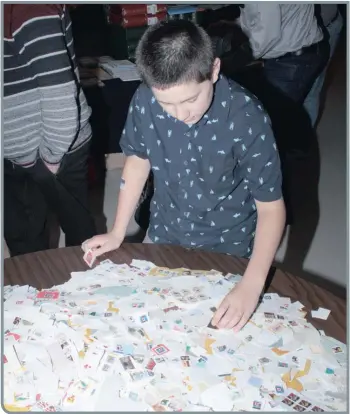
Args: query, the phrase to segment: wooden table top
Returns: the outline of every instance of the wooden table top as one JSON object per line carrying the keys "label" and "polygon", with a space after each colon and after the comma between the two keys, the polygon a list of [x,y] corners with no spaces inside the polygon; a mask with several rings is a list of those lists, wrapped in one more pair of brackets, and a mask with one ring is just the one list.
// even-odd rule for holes
{"label": "wooden table top", "polygon": [[[324,330],[327,335],[346,343],[346,301],[318,286],[305,280],[281,270],[277,269],[268,279],[267,292],[274,292],[282,296],[289,297],[294,301],[299,300],[305,307],[308,312],[307,319],[318,329]],[[70,279],[70,273],[74,271],[83,271],[89,269],[83,260],[83,254],[80,247],[74,247],[49,250],[15,257],[4,260],[4,285],[29,285],[39,289],[46,289],[63,283]],[[188,250],[175,246],[148,244],[125,244],[119,249],[103,256],[101,260],[108,258],[118,264],[129,263],[134,259],[139,259],[151,261],[157,265],[172,268],[184,267],[192,269],[209,270],[213,269],[225,273],[235,273],[243,275],[248,260],[232,257],[227,255],[193,250]],[[327,321],[312,319],[310,311],[320,307],[326,308],[332,311]]]}

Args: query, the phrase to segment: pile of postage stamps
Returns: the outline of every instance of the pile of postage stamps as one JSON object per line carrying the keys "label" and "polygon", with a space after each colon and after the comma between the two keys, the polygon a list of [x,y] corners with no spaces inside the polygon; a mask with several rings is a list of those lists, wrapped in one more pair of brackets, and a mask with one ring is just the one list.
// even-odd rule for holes
{"label": "pile of postage stamps", "polygon": [[4,402],[6,410],[15,411],[278,411],[345,411],[347,398],[347,346],[318,330],[305,319],[306,313],[302,304],[272,293],[262,296],[258,306],[247,325],[238,333],[216,329],[210,323],[214,312],[224,297],[240,280],[242,276],[209,271],[160,268],[149,262],[135,260],[129,265],[119,265],[107,260],[84,272],[73,272],[66,283],[40,291],[28,286],[5,286],[4,291]]}

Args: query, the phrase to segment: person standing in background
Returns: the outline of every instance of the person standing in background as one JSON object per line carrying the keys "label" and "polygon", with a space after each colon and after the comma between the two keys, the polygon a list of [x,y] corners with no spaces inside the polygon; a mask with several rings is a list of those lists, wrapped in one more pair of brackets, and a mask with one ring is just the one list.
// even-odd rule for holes
{"label": "person standing in background", "polygon": [[70,18],[65,6],[56,4],[5,4],[4,9],[4,80],[3,119],[4,131],[3,140],[4,162],[4,234],[11,256],[49,249],[49,237],[46,224],[49,210],[57,214],[60,225],[65,234],[67,246],[80,245],[84,240],[96,234],[94,222],[88,208],[88,186],[87,177],[91,130],[89,119],[91,112],[80,86],[75,60]]}
{"label": "person standing in background", "polygon": [[243,32],[248,36],[252,52],[255,59],[262,59],[264,76],[268,82],[293,101],[302,105],[315,80],[324,68],[328,60],[329,54],[329,46],[317,21],[313,4],[300,4],[251,2],[245,4],[242,8],[239,20]]}
{"label": "person standing in background", "polygon": [[321,15],[323,23],[327,31],[329,36],[330,54],[328,62],[323,70],[314,83],[304,102],[304,107],[307,112],[308,113],[313,127],[315,127],[319,115],[320,97],[329,64],[334,54],[335,48],[336,48],[343,25],[343,19],[337,4],[322,4],[320,5],[321,9]]}

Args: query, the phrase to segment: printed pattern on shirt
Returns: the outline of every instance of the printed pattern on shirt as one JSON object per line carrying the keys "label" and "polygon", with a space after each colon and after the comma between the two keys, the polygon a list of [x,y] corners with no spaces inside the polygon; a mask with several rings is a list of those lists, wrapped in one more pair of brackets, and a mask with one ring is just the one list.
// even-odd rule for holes
{"label": "printed pattern on shirt", "polygon": [[213,102],[209,110],[197,124],[189,126],[172,117],[164,111],[155,99],[150,89],[143,85],[138,88],[131,103],[127,120],[120,144],[126,156],[134,155],[149,159],[154,177],[154,194],[151,206],[151,215],[149,237],[156,243],[169,243],[215,251],[247,257],[251,254],[257,217],[255,200],[266,202],[281,199],[281,177],[279,157],[268,117],[259,101],[241,86],[221,76],[215,87],[215,92]]}

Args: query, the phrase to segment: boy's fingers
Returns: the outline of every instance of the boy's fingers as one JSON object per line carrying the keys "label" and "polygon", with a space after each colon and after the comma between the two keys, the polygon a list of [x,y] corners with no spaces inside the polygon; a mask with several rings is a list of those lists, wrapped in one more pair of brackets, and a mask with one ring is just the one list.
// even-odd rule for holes
{"label": "boy's fingers", "polygon": [[82,247],[84,251],[91,250],[101,247],[102,247],[103,243],[103,241],[100,236],[96,236],[83,242]]}
{"label": "boy's fingers", "polygon": [[107,253],[113,250],[115,250],[120,247],[118,246],[110,245],[112,244],[108,242],[100,246],[92,249],[92,253],[94,257],[97,257],[105,253]]}
{"label": "boy's fingers", "polygon": [[241,319],[241,315],[238,311],[238,310],[230,306],[220,322],[219,323],[219,328],[226,329],[230,329],[234,327],[240,320]]}
{"label": "boy's fingers", "polygon": [[246,314],[243,314],[242,318],[241,319],[237,325],[236,326],[235,325],[233,329],[235,333],[239,332],[246,324],[248,320],[248,318]]}
{"label": "boy's fingers", "polygon": [[212,325],[216,326],[226,312],[228,308],[228,305],[227,305],[224,300],[221,304],[215,313],[213,318],[212,321]]}
{"label": "boy's fingers", "polygon": [[88,247],[88,243],[90,239],[89,239],[85,241],[84,241],[81,246],[81,247],[84,252],[85,253],[86,253],[88,249],[87,245]]}
{"label": "boy's fingers", "polygon": [[95,258],[101,255],[110,251],[112,249],[108,248],[108,245],[103,245],[103,246],[96,248],[94,248],[91,250],[93,255]]}

